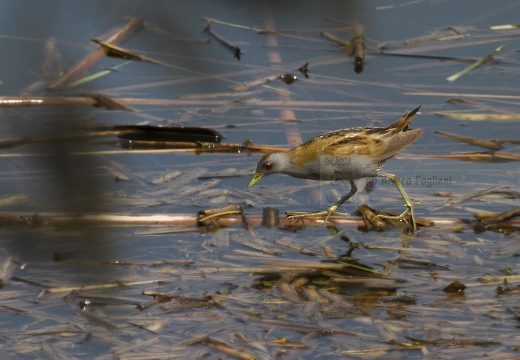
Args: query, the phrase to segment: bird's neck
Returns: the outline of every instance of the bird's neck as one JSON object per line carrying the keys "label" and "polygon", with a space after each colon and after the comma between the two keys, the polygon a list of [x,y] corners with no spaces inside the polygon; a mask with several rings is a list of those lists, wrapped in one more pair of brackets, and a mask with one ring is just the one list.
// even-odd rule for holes
{"label": "bird's neck", "polygon": [[280,166],[279,172],[293,177],[300,178],[309,178],[309,169],[306,167],[299,164],[295,162],[291,156],[292,155],[292,151],[277,153],[276,157],[277,161]]}

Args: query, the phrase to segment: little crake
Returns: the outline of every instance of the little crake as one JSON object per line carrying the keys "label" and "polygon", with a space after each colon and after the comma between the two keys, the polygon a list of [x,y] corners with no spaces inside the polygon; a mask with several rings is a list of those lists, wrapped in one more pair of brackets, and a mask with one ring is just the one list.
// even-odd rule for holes
{"label": "little crake", "polygon": [[325,216],[325,225],[332,214],[337,213],[337,209],[358,191],[353,180],[368,177],[385,177],[394,182],[404,201],[406,208],[399,216],[378,215],[379,218],[402,220],[406,215],[410,214],[414,230],[416,226],[412,202],[404,190],[397,177],[382,170],[382,166],[386,160],[392,157],[413,143],[425,132],[421,129],[409,129],[408,126],[418,112],[420,106],[385,128],[377,127],[362,127],[337,130],[324,133],[312,139],[297,147],[285,152],[273,152],[264,154],[260,159],[253,177],[247,187],[252,186],[265,176],[277,173],[289,175],[297,178],[319,180],[348,180],[351,186],[349,193],[343,197],[326,211],[315,213],[295,213],[291,217]]}

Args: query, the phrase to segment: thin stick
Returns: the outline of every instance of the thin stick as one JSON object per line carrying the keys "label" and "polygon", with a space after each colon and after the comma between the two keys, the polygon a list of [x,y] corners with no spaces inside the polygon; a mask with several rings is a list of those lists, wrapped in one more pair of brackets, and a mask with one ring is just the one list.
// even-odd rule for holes
{"label": "thin stick", "polygon": [[232,27],[234,27],[248,30],[252,30],[258,32],[263,30],[261,29],[252,27],[236,24],[226,22],[218,20],[213,18],[207,17],[203,17],[202,19],[208,22],[210,22],[225,25]]}
{"label": "thin stick", "polygon": [[240,60],[241,53],[241,49],[237,46],[235,46],[231,44],[226,40],[219,35],[215,33],[211,30],[211,22],[208,22],[207,26],[204,28],[204,32],[205,31],[213,37],[219,42],[223,45],[230,49],[233,53],[234,57]]}
{"label": "thin stick", "polygon": [[[297,34],[313,34],[318,33],[323,30],[315,29],[310,29],[288,30],[268,30],[267,29],[263,30],[257,31],[258,34],[269,35],[278,35]],[[346,28],[333,28],[328,31],[344,32],[348,29]]]}
{"label": "thin stick", "polygon": [[423,59],[440,60],[444,60],[458,62],[470,63],[474,63],[476,59],[460,58],[455,57],[437,56],[433,55],[415,54],[411,54],[392,52],[370,52],[369,55],[382,56],[390,56],[401,57],[416,58]]}
{"label": "thin stick", "polygon": [[444,207],[462,203],[471,199],[481,197],[495,191],[506,189],[509,188],[506,186],[495,186],[489,188],[472,193],[457,199],[452,199],[454,200],[449,201],[438,208],[439,209]]}
{"label": "thin stick", "polygon": [[[35,215],[34,212],[2,212],[0,215],[0,226],[18,225],[37,226],[48,225],[48,226],[68,224],[94,224],[100,226],[194,226],[198,223],[198,216],[195,214],[173,214],[167,215],[161,214],[141,215],[119,214],[82,214],[41,212]],[[364,224],[363,220],[359,217],[345,216],[333,216],[329,219],[338,225],[351,226],[360,226]],[[241,216],[229,216],[217,220],[217,224],[230,226],[237,225],[242,225],[242,220]],[[434,218],[434,225],[446,226],[447,225],[463,225],[462,220],[455,218]],[[310,219],[302,219],[295,224],[303,226],[323,226],[323,221],[317,221]],[[248,215],[247,217],[249,224],[256,226],[262,225],[262,215]],[[285,216],[280,216],[280,226],[294,225],[295,221],[287,220]],[[520,221],[513,221],[519,225]]]}
{"label": "thin stick", "polygon": [[447,78],[448,81],[452,82],[456,80],[463,75],[473,70],[482,65],[486,62],[492,59],[493,56],[500,51],[506,46],[502,45],[501,45],[492,52],[470,66],[463,70]]}
{"label": "thin stick", "polygon": [[286,243],[279,240],[275,240],[274,243],[281,246],[286,247],[286,248],[300,253],[304,255],[316,256],[320,256],[320,254],[316,252],[311,251],[300,247],[295,246],[291,244]]}
{"label": "thin stick", "polygon": [[357,336],[361,334],[355,332],[346,330],[343,328],[327,328],[323,327],[292,322],[285,320],[272,320],[267,318],[251,317],[249,321],[255,322],[276,327],[280,327],[294,329],[298,331],[311,332],[321,333],[324,334],[328,333],[333,334],[340,334],[344,335]]}
{"label": "thin stick", "polygon": [[505,99],[520,100],[520,95],[507,95],[485,94],[458,93],[433,92],[404,92],[403,95],[424,96],[430,96],[453,97],[466,97],[471,98],[494,99]]}
{"label": "thin stick", "polygon": [[516,114],[496,114],[474,113],[463,113],[441,112],[432,112],[433,115],[435,115],[447,118],[459,120],[485,121],[487,120],[500,121],[514,121],[520,119],[520,115]]}
{"label": "thin stick", "polygon": [[29,145],[63,142],[77,142],[88,141],[99,137],[118,136],[124,134],[131,134],[137,132],[134,130],[120,130],[116,131],[99,131],[87,133],[81,133],[77,134],[71,133],[60,135],[29,138],[17,138],[0,140],[0,149],[12,148]]}
{"label": "thin stick", "polygon": [[429,155],[419,156],[415,158],[435,158],[454,159],[467,161],[484,162],[495,162],[499,160],[514,161],[520,161],[520,154],[500,152],[495,151],[491,151],[486,153],[469,153],[457,154],[435,155]]}
{"label": "thin stick", "polygon": [[105,51],[108,56],[113,55],[124,58],[124,59],[133,60],[143,61],[161,65],[165,65],[158,61],[153,59],[133,52],[125,49],[103,41],[94,38],[90,40],[100,45]]}
{"label": "thin stick", "polygon": [[208,337],[204,342],[204,344],[208,346],[218,350],[228,355],[235,357],[239,359],[250,360],[256,360],[258,359],[255,355],[236,350],[237,349],[232,348],[226,344],[218,342]]}
{"label": "thin stick", "polygon": [[345,48],[346,49],[350,44],[349,42],[341,40],[333,35],[326,32],[320,32],[320,35],[328,40],[333,42]]}
{"label": "thin stick", "polygon": [[90,97],[81,96],[65,97],[48,97],[8,96],[0,97],[0,107],[27,107],[32,106],[55,105],[94,105],[98,102],[94,98]]}
{"label": "thin stick", "polygon": [[[288,151],[288,149],[275,147],[249,145],[235,144],[212,144],[208,147],[191,147],[196,145],[195,143],[185,143],[177,142],[178,145],[183,145],[182,148],[162,149],[129,150],[110,150],[98,151],[76,152],[70,154],[83,156],[98,155],[137,154],[156,154],[179,153],[183,153],[194,152],[198,154],[205,153],[240,153],[245,151],[256,152],[281,151]],[[175,142],[171,142],[170,145],[175,145]],[[0,157],[7,157],[9,156],[4,156],[0,154]],[[135,140],[134,143],[138,143]],[[189,144],[190,147],[186,146]]]}
{"label": "thin stick", "polygon": [[520,281],[520,275],[504,275],[500,276],[484,276],[480,278],[479,277],[479,281],[483,283],[498,282],[505,282],[503,281],[511,282]]}
{"label": "thin stick", "polygon": [[117,326],[113,323],[112,322],[97,315],[83,310],[77,309],[76,308],[75,313],[82,317],[83,317],[96,324],[99,325],[112,332],[114,332],[117,330]]}
{"label": "thin stick", "polygon": [[[44,97],[10,96],[0,96],[0,107],[18,107],[31,106],[54,105],[75,105],[79,104],[92,105],[99,104],[96,100],[91,97]],[[363,107],[370,106],[375,107],[384,105],[359,102],[337,101],[308,101],[292,100],[288,98],[286,99],[257,101],[247,105],[250,107],[258,107],[281,108],[285,109],[289,107],[296,108],[332,108],[340,108],[343,112],[345,107]],[[126,105],[163,106],[198,106],[196,107],[224,106],[229,105],[229,100],[177,99],[137,98],[111,98],[118,103]],[[296,117],[291,117],[283,120],[296,120]],[[520,96],[516,96],[515,99],[520,99]]]}
{"label": "thin stick", "polygon": [[479,214],[474,214],[475,218],[479,219],[478,223],[475,225],[474,230],[475,233],[481,233],[485,231],[496,231],[501,230],[507,232],[510,227],[512,231],[512,227],[509,222],[512,218],[520,216],[520,208],[515,208],[515,209],[500,213],[491,214],[491,216],[483,219]]}
{"label": "thin stick", "polygon": [[48,289],[47,291],[51,293],[69,292],[73,291],[105,289],[123,286],[136,286],[141,285],[158,283],[161,281],[169,281],[166,279],[163,280],[159,279],[155,279],[157,280],[138,281],[118,282],[93,285],[78,286],[74,286],[58,287]]}
{"label": "thin stick", "polygon": [[484,147],[493,150],[498,150],[501,146],[501,145],[493,141],[487,141],[485,140],[468,137],[452,134],[447,133],[439,131],[436,131],[435,134],[448,138],[468,143],[469,144]]}
{"label": "thin stick", "polygon": [[[485,219],[486,222],[502,222],[510,220],[515,217],[516,217],[520,216],[520,208],[516,208],[514,209],[499,213],[488,213]],[[475,217],[478,218],[478,214],[474,214]]]}
{"label": "thin stick", "polygon": [[[174,269],[158,269],[153,271],[161,274],[178,275],[202,275],[224,273],[240,273],[263,274],[292,272],[297,271],[301,271],[302,269],[295,267],[277,266],[272,267],[205,267],[200,267],[196,270]],[[306,266],[304,269],[308,269]]]}
{"label": "thin stick", "polygon": [[[64,87],[73,80],[77,78],[95,63],[105,56],[105,52],[103,48],[99,47],[92,53],[75,67],[52,84],[47,88],[51,90],[57,90]],[[109,39],[105,42],[115,45],[121,43],[142,27],[144,23],[143,19],[136,18],[127,23],[126,25]]]}

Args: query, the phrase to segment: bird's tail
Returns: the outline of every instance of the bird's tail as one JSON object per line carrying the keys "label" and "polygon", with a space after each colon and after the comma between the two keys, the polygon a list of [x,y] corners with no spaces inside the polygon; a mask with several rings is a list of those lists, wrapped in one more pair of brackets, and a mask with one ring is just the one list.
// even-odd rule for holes
{"label": "bird's tail", "polygon": [[406,114],[401,118],[396,121],[387,128],[389,129],[393,128],[395,129],[399,132],[407,130],[407,128],[410,123],[414,118],[422,106],[418,106],[417,108],[410,112]]}

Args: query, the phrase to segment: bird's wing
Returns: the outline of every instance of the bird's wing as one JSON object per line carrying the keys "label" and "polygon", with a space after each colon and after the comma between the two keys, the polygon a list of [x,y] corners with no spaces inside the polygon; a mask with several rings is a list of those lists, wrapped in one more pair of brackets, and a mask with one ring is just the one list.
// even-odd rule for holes
{"label": "bird's wing", "polygon": [[379,154],[383,154],[387,146],[383,140],[373,136],[369,136],[364,132],[354,132],[350,131],[343,134],[338,134],[327,144],[322,148],[322,152],[332,156],[369,156],[377,159]]}
{"label": "bird's wing", "polygon": [[386,160],[390,158],[409,146],[417,140],[424,133],[424,129],[415,129],[402,132],[396,133],[382,140],[385,144],[384,152],[380,153],[379,160],[382,161]]}
{"label": "bird's wing", "polygon": [[377,162],[384,162],[416,141],[425,131],[421,129],[408,130],[408,126],[418,112],[420,107],[418,107],[395,122],[387,128],[351,128],[327,132],[316,137],[299,146],[292,150],[293,156],[297,164],[303,163],[308,160],[324,154],[337,157],[354,156],[368,156]]}
{"label": "bird's wing", "polygon": [[372,129],[363,129],[363,131],[350,131],[343,133],[338,132],[335,136],[330,136],[330,141],[323,145],[321,151],[332,156],[370,156],[376,161],[384,161],[390,158],[409,146],[419,138],[425,131],[421,129],[417,129],[398,132],[394,129],[374,128]]}

